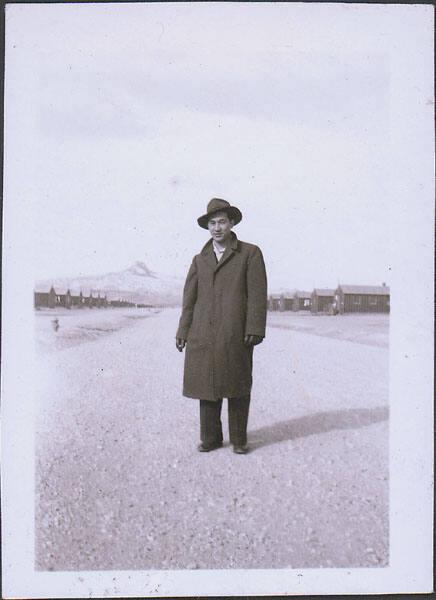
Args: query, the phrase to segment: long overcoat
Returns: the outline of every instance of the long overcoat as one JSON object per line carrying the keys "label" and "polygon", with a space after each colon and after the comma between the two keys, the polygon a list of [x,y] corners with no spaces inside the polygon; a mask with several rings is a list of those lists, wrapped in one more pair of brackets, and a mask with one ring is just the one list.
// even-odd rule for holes
{"label": "long overcoat", "polygon": [[184,287],[182,312],[176,337],[187,339],[184,370],[183,395],[192,398],[208,400],[246,396],[250,394],[252,383],[252,361],[253,347],[244,346],[244,335],[265,336],[267,301],[267,282],[263,257],[259,247],[238,240],[232,231],[231,242],[218,263],[213,250],[212,239],[207,242],[200,253],[194,257]]}

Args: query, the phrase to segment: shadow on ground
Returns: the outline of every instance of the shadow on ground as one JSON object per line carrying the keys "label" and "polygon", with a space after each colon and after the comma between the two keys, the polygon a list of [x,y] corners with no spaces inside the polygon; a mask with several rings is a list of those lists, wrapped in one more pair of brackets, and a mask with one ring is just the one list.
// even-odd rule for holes
{"label": "shadow on ground", "polygon": [[363,408],[351,409],[347,409],[325,412],[318,412],[298,418],[280,422],[270,426],[266,426],[252,431],[250,435],[250,445],[252,449],[258,448],[276,443],[342,429],[356,429],[387,420],[389,415],[389,409],[386,405],[369,409]]}

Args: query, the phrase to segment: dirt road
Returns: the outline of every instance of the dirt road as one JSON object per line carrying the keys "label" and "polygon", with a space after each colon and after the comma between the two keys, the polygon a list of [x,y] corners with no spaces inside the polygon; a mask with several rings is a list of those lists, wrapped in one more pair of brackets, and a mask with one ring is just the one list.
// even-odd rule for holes
{"label": "dirt road", "polygon": [[36,480],[36,567],[41,570],[361,567],[386,566],[388,559],[388,352],[386,347],[273,326],[268,328],[266,341],[255,349],[253,394],[249,425],[250,454],[235,455],[229,446],[207,454],[198,453],[198,402],[181,397],[183,356],[175,350],[174,340],[178,311],[168,310],[131,320],[129,327],[114,327],[95,339],[38,354],[39,374],[35,400],[38,406]]}

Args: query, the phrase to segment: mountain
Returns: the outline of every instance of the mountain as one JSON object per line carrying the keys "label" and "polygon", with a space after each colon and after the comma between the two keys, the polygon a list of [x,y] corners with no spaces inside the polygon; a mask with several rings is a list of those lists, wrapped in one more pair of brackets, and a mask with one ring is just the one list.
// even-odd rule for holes
{"label": "mountain", "polygon": [[173,306],[181,304],[184,279],[180,277],[161,274],[151,271],[144,262],[137,261],[130,267],[122,271],[93,276],[82,276],[74,278],[60,278],[36,282],[36,286],[40,288],[53,286],[56,291],[67,288],[73,293],[81,291],[87,294],[90,290],[102,293],[110,299],[124,299],[132,302],[158,305]]}

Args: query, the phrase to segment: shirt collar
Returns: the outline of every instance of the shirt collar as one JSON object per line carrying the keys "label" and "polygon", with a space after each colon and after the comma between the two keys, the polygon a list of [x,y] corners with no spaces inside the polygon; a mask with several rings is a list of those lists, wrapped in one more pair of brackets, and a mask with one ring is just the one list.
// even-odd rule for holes
{"label": "shirt collar", "polygon": [[[231,235],[231,239],[229,247],[233,250],[238,250],[238,239],[235,233],[232,230]],[[201,252],[202,254],[210,252],[213,252],[213,240],[212,238],[208,240],[208,241],[204,246]]]}
{"label": "shirt collar", "polygon": [[224,248],[219,247],[213,239],[212,242],[213,248],[215,252],[215,253],[222,254],[224,253],[227,247],[222,247]]}

